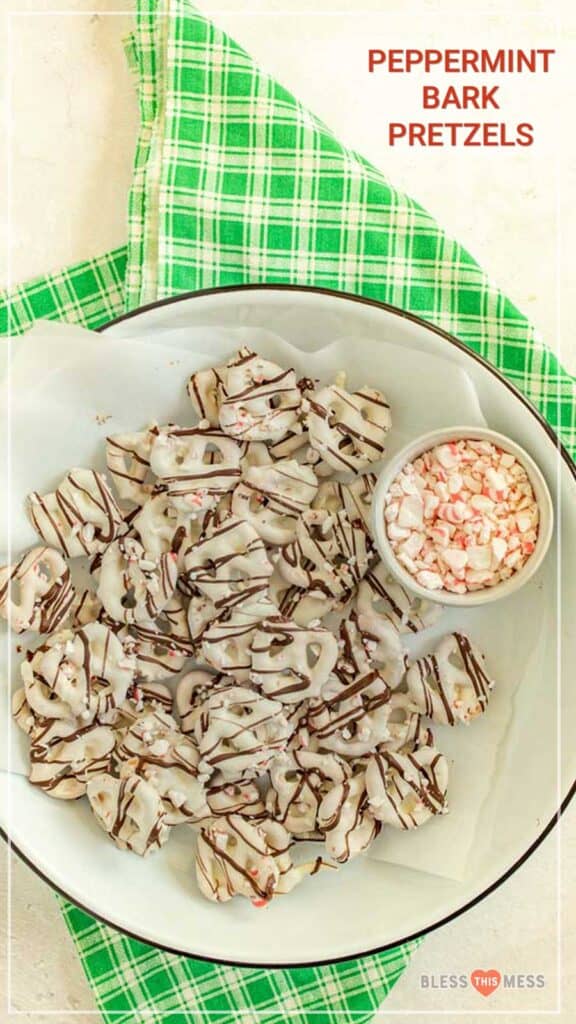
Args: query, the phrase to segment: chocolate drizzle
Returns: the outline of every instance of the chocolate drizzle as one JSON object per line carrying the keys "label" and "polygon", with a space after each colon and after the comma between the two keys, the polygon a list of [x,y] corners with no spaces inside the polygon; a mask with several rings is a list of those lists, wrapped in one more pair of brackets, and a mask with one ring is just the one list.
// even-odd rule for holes
{"label": "chocolate drizzle", "polygon": [[219,404],[219,392],[224,383],[227,368],[221,367],[214,367],[191,374],[187,384],[187,391],[194,408],[202,420],[207,420],[211,426],[218,426]]}
{"label": "chocolate drizzle", "polygon": [[217,823],[201,829],[197,848],[196,867],[197,877],[202,891],[210,899],[223,902],[237,895],[244,895],[251,899],[267,901],[272,897],[278,883],[279,871],[262,830],[257,826],[236,815],[219,818]]}
{"label": "chocolate drizzle", "polygon": [[334,514],[324,510],[312,510],[303,515],[297,524],[295,540],[283,548],[277,564],[280,572],[287,582],[316,594],[325,594],[332,597],[342,597],[351,593],[367,571],[373,545],[360,520],[350,520],[344,510]]}
{"label": "chocolate drizzle", "polygon": [[128,626],[122,636],[125,648],[136,656],[136,677],[138,681],[149,681],[163,679],[178,673],[183,667],[187,659],[193,656],[195,649],[188,626],[187,613],[181,598],[175,593],[155,621],[134,623]]}
{"label": "chocolate drizzle", "polygon": [[294,369],[285,370],[262,358],[247,348],[240,348],[236,357],[228,362],[225,379],[219,389],[220,406],[219,411],[220,425],[225,432],[238,439],[278,441],[296,425],[301,408],[302,394],[298,387]]}
{"label": "chocolate drizzle", "polygon": [[279,702],[262,697],[258,692],[245,686],[230,685],[212,693],[201,707],[195,726],[195,733],[203,764],[212,769],[218,768],[227,779],[254,778],[264,773],[277,752],[285,749],[291,730]]}
{"label": "chocolate drizzle", "polygon": [[150,471],[150,454],[153,442],[158,435],[159,427],[153,426],[144,431],[110,436],[106,440],[106,455],[108,468],[121,498],[132,501],[139,505],[143,504],[152,488],[152,477]]}
{"label": "chocolate drizzle", "polygon": [[45,541],[62,549],[67,556],[91,555],[102,550],[115,539],[124,528],[122,514],[108,486],[104,476],[91,470],[80,469],[69,472],[56,491],[43,497],[34,491],[29,497],[28,510],[33,526]]}
{"label": "chocolate drizzle", "polygon": [[466,723],[484,711],[494,684],[484,669],[483,656],[464,634],[456,632],[443,638],[434,653],[420,659],[411,666],[407,674],[408,691],[418,708],[434,721],[453,726],[460,722]]}
{"label": "chocolate drizzle", "polygon": [[381,830],[381,825],[372,815],[367,796],[364,773],[359,773],[332,788],[322,801],[318,814],[320,828],[324,831],[327,851],[338,863],[344,863],[365,850]]}
{"label": "chocolate drizzle", "polygon": [[309,507],[317,489],[317,481],[312,468],[299,466],[295,461],[284,460],[271,466],[255,466],[248,469],[242,482],[237,485],[232,496],[232,510],[233,514],[251,523],[263,539],[270,544],[283,544],[289,542],[294,535],[299,515]]}
{"label": "chocolate drizzle", "polygon": [[109,770],[115,735],[111,729],[101,725],[93,724],[80,726],[56,720],[39,720],[31,736],[29,781],[51,796],[66,799],[75,799],[84,795],[89,779]]}
{"label": "chocolate drizzle", "polygon": [[155,620],[167,605],[174,592],[177,578],[176,557],[169,553],[162,555],[157,559],[150,557],[140,542],[132,538],[120,538],[109,546],[103,557],[99,576],[98,595],[106,611],[115,621],[129,624]]}
{"label": "chocolate drizzle", "polygon": [[146,710],[135,719],[117,743],[114,756],[121,777],[134,774],[146,779],[162,797],[169,825],[206,816],[208,809],[205,799],[204,784],[207,778],[199,770],[199,756],[197,747],[190,739],[182,735],[174,719],[159,708]]}
{"label": "chocolate drizzle", "polygon": [[318,832],[318,811],[323,798],[330,789],[344,781],[349,772],[346,764],[334,754],[319,754],[303,750],[294,750],[276,758],[272,765],[270,774],[271,786],[267,795],[266,807],[271,816],[282,824],[291,834],[304,838],[315,837]]}
{"label": "chocolate drizzle", "polygon": [[45,634],[53,632],[70,616],[75,599],[75,593],[71,581],[70,571],[60,553],[48,547],[35,547],[21,557],[15,565],[0,569],[0,616],[6,618],[14,632],[21,633],[29,629]]}
{"label": "chocolate drizzle", "polygon": [[367,572],[359,587],[356,604],[358,611],[366,620],[388,618],[392,625],[401,633],[409,632],[416,633],[433,624],[443,612],[441,606],[424,600],[411,594],[389,575],[383,563],[379,562]]}
{"label": "chocolate drizzle", "polygon": [[251,526],[233,516],[229,516],[221,522],[211,524],[200,542],[189,549],[185,557],[185,570],[189,586],[194,586],[208,597],[219,615],[250,604],[267,595],[269,579],[272,572],[272,566],[267,556],[262,540]]}
{"label": "chocolate drizzle", "polygon": [[251,645],[252,661],[251,679],[268,695],[287,703],[299,702],[305,698],[317,696],[335,664],[338,652],[337,644],[332,633],[326,629],[301,627],[279,616],[266,619],[255,632]]}
{"label": "chocolate drizzle", "polygon": [[366,770],[366,784],[370,806],[375,817],[384,823],[403,829],[411,829],[421,825],[434,815],[447,813],[446,793],[448,780],[448,767],[446,758],[432,747],[427,746],[415,751],[402,754],[388,751],[377,752],[369,758]]}
{"label": "chocolate drizzle", "polygon": [[160,796],[151,785],[136,775],[118,779],[108,774],[101,774],[88,781],[87,794],[96,818],[101,826],[121,849],[128,849],[143,856],[162,846],[169,839],[170,830]]}
{"label": "chocolate drizzle", "polygon": [[97,716],[102,717],[122,703],[133,679],[134,663],[125,653],[117,637],[103,624],[91,623],[81,629],[54,634],[46,643],[29,653],[21,668],[27,701],[35,714],[48,719],[58,718],[69,719],[80,716],[88,724]]}
{"label": "chocolate drizzle", "polygon": [[390,428],[391,422],[388,404],[380,392],[365,387],[354,393],[349,393],[342,388],[333,385],[306,395],[309,408],[307,422],[311,443],[328,463],[338,470],[357,472],[369,464],[380,459],[384,451],[384,439]]}

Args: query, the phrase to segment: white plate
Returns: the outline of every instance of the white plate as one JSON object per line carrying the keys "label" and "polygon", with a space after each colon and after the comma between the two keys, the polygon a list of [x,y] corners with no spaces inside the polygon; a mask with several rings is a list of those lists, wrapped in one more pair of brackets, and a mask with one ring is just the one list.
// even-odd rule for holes
{"label": "white plate", "polygon": [[[463,876],[457,880],[363,858],[338,873],[326,873],[258,914],[245,900],[218,907],[203,901],[195,891],[191,867],[191,845],[186,829],[179,828],[161,853],[145,860],[119,852],[102,836],[84,801],[70,804],[48,799],[16,775],[0,774],[3,825],[9,823],[13,846],[45,879],[91,913],[141,939],[183,953],[234,963],[281,965],[323,962],[377,950],[431,929],[461,913],[497,885],[522,863],[552,826],[561,804],[570,798],[576,754],[567,740],[559,749],[560,729],[567,738],[576,718],[576,695],[567,670],[575,661],[576,580],[567,572],[558,580],[559,553],[576,547],[576,491],[574,467],[536,412],[495,371],[449,337],[396,310],[333,293],[271,286],[225,290],[183,298],[139,312],[107,328],[108,337],[130,341],[131,359],[141,344],[199,347],[202,328],[216,325],[273,331],[304,352],[318,352],[336,338],[346,338],[353,366],[355,338],[373,338],[376,385],[379,342],[394,342],[412,355],[412,369],[390,382],[409,432],[410,387],[422,372],[422,354],[439,357],[464,371],[473,383],[486,422],[519,442],[542,468],[555,500],[558,527],[553,546],[536,580],[527,606],[519,604],[520,594],[482,611],[478,626],[485,647],[494,636],[500,693],[509,698],[499,712],[504,738],[498,753],[497,769],[476,816],[480,816]],[[514,649],[521,653],[537,625],[544,634],[516,679]],[[489,730],[490,714],[465,739],[482,753],[482,729]],[[432,847],[445,820],[431,823],[425,843]],[[73,464],[76,438],[61,439],[70,456],[60,468]],[[443,406],[436,395],[431,426],[439,425]],[[106,397],[105,363],[102,359],[101,393]],[[505,637],[508,656],[499,655]],[[229,347],[223,330],[221,352]],[[176,372],[184,378],[188,369],[183,365]]]}

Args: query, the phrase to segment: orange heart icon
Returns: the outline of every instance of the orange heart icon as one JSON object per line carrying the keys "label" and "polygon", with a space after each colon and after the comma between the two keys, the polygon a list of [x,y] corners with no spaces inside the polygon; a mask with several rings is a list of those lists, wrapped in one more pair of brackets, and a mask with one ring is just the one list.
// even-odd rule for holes
{"label": "orange heart icon", "polygon": [[500,972],[494,969],[485,971],[477,969],[472,972],[470,976],[471,983],[478,992],[484,996],[489,996],[498,988],[501,982],[501,976]]}

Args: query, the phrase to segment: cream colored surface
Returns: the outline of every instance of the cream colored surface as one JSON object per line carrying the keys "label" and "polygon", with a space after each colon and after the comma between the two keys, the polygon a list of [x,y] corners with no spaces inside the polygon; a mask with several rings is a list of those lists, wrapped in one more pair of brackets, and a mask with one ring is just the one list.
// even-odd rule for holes
{"label": "cream colored surface", "polygon": [[[414,0],[409,6],[389,0],[318,0],[301,12],[292,0],[199,0],[199,6],[214,17],[335,130],[338,136],[383,168],[392,181],[422,202],[455,237],[462,241],[533,321],[571,369],[576,369],[576,347],[568,289],[573,260],[566,241],[574,235],[575,148],[568,129],[562,128],[576,101],[574,17],[570,0],[534,0],[486,0],[473,6],[452,0]],[[11,205],[4,201],[0,213],[4,245],[0,257],[0,283],[18,282],[124,243],[125,213],[137,119],[133,84],[125,65],[120,38],[130,29],[130,0],[0,0],[0,11],[18,10],[0,44],[4,66],[9,45],[12,71],[0,190],[6,197],[6,170],[12,167]],[[476,1012],[508,1011],[506,1021],[521,1021],[518,1013],[535,1010],[534,1019],[545,1020],[557,1001],[556,887],[559,829],[506,885],[461,919],[429,936],[385,1005],[385,1013],[413,1011],[416,1019],[474,1021]],[[420,120],[417,82],[409,76],[366,75],[366,47],[436,45],[558,46],[555,73],[532,80],[503,81],[503,119],[534,121],[538,142],[531,150],[422,150],[386,147],[385,120]],[[10,941],[12,1015],[0,1003],[0,1021],[100,1021],[51,891],[21,863],[11,861],[12,925]],[[563,1021],[572,1020],[576,1007],[576,912],[572,898],[576,857],[576,812],[569,811],[562,826],[564,945]],[[547,977],[544,990],[501,990],[487,1001],[473,991],[421,989],[421,974],[460,973],[491,966],[503,972],[542,973]],[[0,904],[7,906],[5,869]],[[563,41],[555,40],[554,10]],[[3,972],[0,987],[7,998],[7,978]],[[564,197],[559,214],[556,207],[558,193]],[[35,15],[57,9],[70,13]]]}

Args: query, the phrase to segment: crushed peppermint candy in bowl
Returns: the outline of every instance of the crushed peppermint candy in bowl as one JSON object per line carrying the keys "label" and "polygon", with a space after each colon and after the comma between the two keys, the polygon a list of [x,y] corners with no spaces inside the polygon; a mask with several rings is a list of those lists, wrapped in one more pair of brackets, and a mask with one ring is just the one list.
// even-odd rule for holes
{"label": "crushed peppermint candy in bowl", "polygon": [[402,583],[416,593],[444,604],[474,605],[504,597],[516,590],[535,574],[548,549],[552,535],[554,514],[549,489],[539,469],[529,455],[509,438],[485,428],[455,428],[434,431],[409,444],[383,468],[375,491],[372,513],[374,535],[383,560]]}

